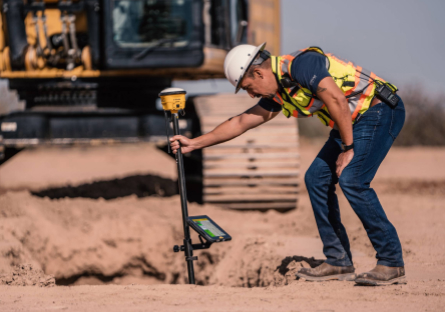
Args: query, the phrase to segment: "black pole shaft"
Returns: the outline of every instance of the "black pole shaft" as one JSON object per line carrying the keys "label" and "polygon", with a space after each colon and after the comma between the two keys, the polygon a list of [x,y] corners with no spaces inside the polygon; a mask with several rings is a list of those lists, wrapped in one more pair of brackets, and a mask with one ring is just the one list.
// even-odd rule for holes
{"label": "black pole shaft", "polygon": [[[184,169],[183,156],[180,147],[176,154],[176,160],[178,172],[178,184],[181,201],[184,235],[184,243],[185,251],[184,249],[188,270],[189,284],[195,284],[194,268],[193,263],[193,252],[191,240],[190,235],[190,231],[189,226],[187,222],[188,214],[187,200]],[[179,135],[178,113],[172,114],[173,127],[174,135]]]}

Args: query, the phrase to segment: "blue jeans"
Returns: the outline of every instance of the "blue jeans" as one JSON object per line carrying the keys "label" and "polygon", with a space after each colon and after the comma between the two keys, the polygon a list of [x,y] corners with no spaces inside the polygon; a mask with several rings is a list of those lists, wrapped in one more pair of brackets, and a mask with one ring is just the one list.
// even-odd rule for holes
{"label": "blue jeans", "polygon": [[354,146],[354,156],[351,162],[343,171],[339,179],[336,174],[336,161],[341,151],[341,138],[338,130],[332,130],[329,138],[306,173],[305,180],[313,209],[320,236],[324,245],[323,251],[327,259],[327,263],[336,266],[352,266],[352,258],[348,237],[345,229],[341,222],[339,206],[335,191],[337,182],[353,209],[360,219],[377,254],[378,264],[393,267],[404,266],[401,245],[396,230],[387,217],[375,192],[370,185],[379,167],[402,128],[405,120],[405,111],[403,103],[400,99],[398,106],[394,109],[383,103],[376,104],[363,114],[353,126]]}

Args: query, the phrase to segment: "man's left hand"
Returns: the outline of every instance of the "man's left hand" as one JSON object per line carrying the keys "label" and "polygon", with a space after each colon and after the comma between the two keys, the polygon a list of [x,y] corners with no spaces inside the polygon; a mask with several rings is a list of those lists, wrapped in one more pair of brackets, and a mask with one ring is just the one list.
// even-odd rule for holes
{"label": "man's left hand", "polygon": [[354,151],[352,149],[345,152],[340,153],[340,154],[338,157],[336,164],[336,173],[338,177],[340,177],[343,170],[351,161],[352,160],[354,155]]}

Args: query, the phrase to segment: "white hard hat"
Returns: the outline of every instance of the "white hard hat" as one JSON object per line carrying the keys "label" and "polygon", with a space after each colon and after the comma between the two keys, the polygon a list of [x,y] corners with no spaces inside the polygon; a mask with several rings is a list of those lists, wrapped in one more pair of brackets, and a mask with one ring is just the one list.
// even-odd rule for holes
{"label": "white hard hat", "polygon": [[267,43],[265,42],[257,47],[250,45],[241,45],[237,46],[230,51],[225,58],[224,67],[226,77],[235,88],[235,94],[239,91],[241,82],[246,72],[253,62],[259,53],[263,51]]}

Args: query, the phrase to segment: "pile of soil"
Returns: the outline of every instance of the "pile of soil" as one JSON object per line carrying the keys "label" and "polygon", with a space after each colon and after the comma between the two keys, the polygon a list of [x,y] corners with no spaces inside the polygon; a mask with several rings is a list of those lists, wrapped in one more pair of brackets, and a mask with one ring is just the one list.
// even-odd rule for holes
{"label": "pile of soil", "polygon": [[[66,198],[55,200],[33,196],[27,191],[8,192],[0,197],[0,234],[3,238],[0,261],[0,271],[7,271],[10,265],[32,262],[46,273],[54,276],[57,285],[104,284],[127,284],[131,283],[148,284],[182,284],[187,282],[186,268],[183,254],[173,252],[173,246],[182,243],[183,236],[179,196],[139,198],[135,195],[111,200],[78,198],[72,199]],[[190,203],[189,208],[190,215],[209,215],[234,237],[233,241],[213,244],[210,249],[195,252],[199,260],[195,262],[197,284],[204,285],[210,284],[246,287],[281,285],[286,279],[285,273],[276,266],[293,255],[295,242],[283,243],[283,236],[288,237],[305,230],[305,224],[296,224],[295,219],[303,219],[299,210],[283,214],[275,211],[261,212],[256,211],[242,212],[227,210],[215,206]],[[198,236],[193,232],[192,240],[197,243]]]}
{"label": "pile of soil", "polygon": [[[123,154],[111,148],[65,151],[53,150],[19,154],[19,163],[9,162],[0,168],[0,186],[5,191],[0,196],[0,274],[3,283],[26,285],[52,285],[41,272],[54,276],[57,285],[84,285],[77,287],[12,287],[0,285],[0,302],[4,311],[30,310],[70,309],[86,311],[119,311],[133,309],[156,311],[172,310],[173,306],[195,311],[220,310],[239,310],[241,305],[251,310],[349,310],[360,311],[371,310],[388,311],[403,310],[418,311],[423,309],[443,311],[445,272],[443,189],[445,173],[442,163],[445,150],[421,149],[392,149],[372,184],[389,218],[396,228],[402,244],[408,283],[381,288],[354,287],[354,283],[340,282],[310,283],[295,279],[295,272],[302,267],[315,267],[323,260],[322,247],[308,195],[303,190],[299,198],[298,209],[284,213],[226,210],[209,205],[189,204],[190,215],[209,215],[233,237],[232,241],[212,245],[210,249],[196,251],[195,271],[198,284],[209,287],[166,285],[187,283],[186,264],[183,253],[173,253],[173,245],[181,244],[183,237],[179,196],[164,197],[154,196],[140,197],[132,190],[133,195],[114,199],[66,198],[53,199],[35,196],[27,191],[12,191],[22,189],[38,191],[44,189],[146,174],[160,175],[175,181],[176,177],[152,171],[154,167],[165,170],[172,159],[165,159],[165,166],[147,160],[151,147],[122,147]],[[361,223],[339,190],[341,217],[349,235],[356,273],[364,272],[376,266],[375,252]],[[304,146],[301,150],[303,174],[318,151],[319,147]],[[25,267],[11,274],[11,266],[30,263],[33,270]],[[116,284],[100,287],[85,285]],[[198,242],[198,237],[193,233],[193,243]],[[57,167],[48,170],[47,163]],[[38,271],[38,279],[31,274]],[[140,284],[164,284],[146,286]]]}
{"label": "pile of soil", "polygon": [[13,267],[10,273],[0,275],[0,285],[23,286],[29,286],[50,287],[55,286],[55,281],[54,277],[50,275],[46,275],[41,269],[31,264],[24,264]]}

